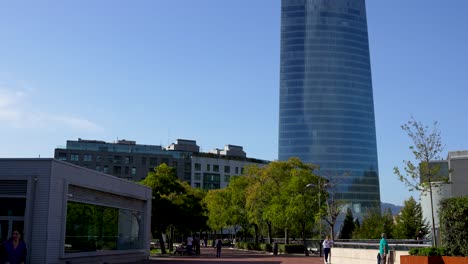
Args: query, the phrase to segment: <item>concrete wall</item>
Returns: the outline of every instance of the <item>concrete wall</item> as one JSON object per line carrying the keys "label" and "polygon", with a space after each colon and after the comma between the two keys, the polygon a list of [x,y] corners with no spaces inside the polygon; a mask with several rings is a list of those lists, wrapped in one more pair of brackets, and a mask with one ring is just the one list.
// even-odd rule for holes
{"label": "concrete wall", "polygon": [[[152,194],[150,188],[108,175],[100,173],[67,163],[49,159],[0,159],[0,180],[27,180],[28,186],[26,201],[26,211],[24,219],[24,235],[28,248],[28,263],[62,264],[67,263],[131,263],[137,260],[144,260],[148,258],[149,252],[151,208],[151,200]],[[67,202],[70,198],[68,191],[70,185],[79,186],[120,198],[138,202],[142,206],[138,209],[142,211],[142,237],[144,248],[137,250],[107,251],[95,252],[85,252],[69,254],[64,253]]]}
{"label": "concrete wall", "polygon": [[452,197],[455,197],[468,195],[468,151],[463,151],[463,155],[455,156],[455,154],[450,155],[449,164],[450,168],[453,170],[450,174],[450,180],[452,183]]}
{"label": "concrete wall", "polygon": [[[331,248],[332,254],[331,263],[361,264],[373,264],[377,263],[377,255],[379,251],[377,244],[375,249],[368,249],[346,248]],[[400,264],[400,255],[409,255],[407,251],[391,251],[388,257],[387,264]]]}

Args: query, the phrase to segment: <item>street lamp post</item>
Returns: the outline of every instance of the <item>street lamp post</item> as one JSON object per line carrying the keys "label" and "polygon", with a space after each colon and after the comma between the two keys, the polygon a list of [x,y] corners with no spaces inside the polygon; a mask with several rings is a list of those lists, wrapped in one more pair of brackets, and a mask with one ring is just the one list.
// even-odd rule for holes
{"label": "street lamp post", "polygon": [[319,254],[320,258],[322,255],[322,243],[321,239],[322,231],[322,218],[320,213],[321,203],[321,189],[322,187],[326,187],[329,184],[327,183],[323,185],[320,184],[320,177],[319,179],[318,186],[312,183],[307,184],[306,186],[307,188],[311,188],[318,187],[319,193],[318,191],[318,196],[319,214]]}

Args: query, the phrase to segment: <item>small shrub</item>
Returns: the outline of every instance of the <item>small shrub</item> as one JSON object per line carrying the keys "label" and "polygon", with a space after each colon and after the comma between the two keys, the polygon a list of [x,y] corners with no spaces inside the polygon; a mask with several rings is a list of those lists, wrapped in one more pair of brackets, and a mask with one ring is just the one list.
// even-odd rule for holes
{"label": "small shrub", "polygon": [[409,250],[409,255],[416,256],[420,255],[419,254],[420,248],[411,248],[413,249]]}
{"label": "small shrub", "polygon": [[292,253],[304,253],[305,251],[304,245],[293,244],[290,244],[286,245],[280,245],[279,250],[281,251],[279,252]]}
{"label": "small shrub", "polygon": [[414,248],[409,251],[409,254],[415,256],[446,256],[447,254],[446,249],[442,247],[429,247],[427,248]]}
{"label": "small shrub", "polygon": [[440,204],[440,211],[442,239],[443,244],[446,248],[447,253],[454,256],[468,256],[468,196],[461,197],[456,197],[443,200]]}

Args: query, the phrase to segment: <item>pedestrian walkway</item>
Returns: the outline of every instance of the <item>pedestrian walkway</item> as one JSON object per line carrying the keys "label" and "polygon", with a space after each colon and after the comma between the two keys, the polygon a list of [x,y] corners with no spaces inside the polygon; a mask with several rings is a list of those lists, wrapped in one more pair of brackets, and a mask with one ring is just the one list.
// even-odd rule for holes
{"label": "pedestrian walkway", "polygon": [[221,255],[221,258],[216,258],[216,252],[215,248],[207,247],[202,247],[200,256],[186,256],[172,255],[151,257],[151,264],[201,264],[206,263],[211,264],[215,263],[234,264],[309,264],[323,264],[323,258],[316,256],[311,256],[307,257],[303,255],[281,255],[275,256],[270,253],[240,250],[223,247]]}

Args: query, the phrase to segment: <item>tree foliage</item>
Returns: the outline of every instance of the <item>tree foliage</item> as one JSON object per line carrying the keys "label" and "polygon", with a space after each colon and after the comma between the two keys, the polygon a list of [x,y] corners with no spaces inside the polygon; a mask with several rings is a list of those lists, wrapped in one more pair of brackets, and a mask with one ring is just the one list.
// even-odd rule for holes
{"label": "tree foliage", "polygon": [[431,182],[445,180],[439,173],[441,167],[432,164],[429,162],[436,160],[440,160],[440,155],[444,148],[441,137],[441,132],[438,125],[438,122],[434,122],[432,129],[417,121],[412,117],[410,121],[400,127],[407,133],[413,143],[409,148],[411,151],[417,163],[415,164],[411,161],[407,160],[403,160],[404,166],[404,171],[401,171],[398,167],[394,167],[394,172],[402,182],[404,182],[410,189],[410,191],[415,190],[425,192],[431,191]]}
{"label": "tree foliage", "polygon": [[423,218],[422,209],[420,204],[411,196],[408,200],[404,201],[404,206],[396,218],[395,233],[395,238],[404,239],[415,239],[420,230],[425,237],[429,232],[428,224],[427,220]]}
{"label": "tree foliage", "polygon": [[381,214],[377,207],[369,210],[363,219],[360,227],[355,230],[352,236],[355,239],[379,239],[382,233],[386,233],[389,239],[393,238],[393,231],[394,227],[392,214],[391,213],[390,208],[383,214]]}
{"label": "tree foliage", "polygon": [[468,195],[463,197],[457,197],[444,200],[441,202],[440,211],[443,244],[446,249],[448,254],[458,256],[468,256]]}
{"label": "tree foliage", "polygon": [[444,148],[441,137],[441,133],[437,122],[434,122],[432,129],[422,123],[417,121],[412,117],[410,121],[400,127],[407,133],[414,144],[409,147],[417,163],[415,164],[408,160],[404,160],[404,171],[402,172],[398,167],[394,167],[394,172],[402,182],[403,182],[408,186],[410,191],[415,190],[419,191],[422,193],[429,193],[431,206],[432,221],[432,245],[437,247],[435,237],[435,222],[434,217],[432,195],[433,187],[439,186],[438,184],[434,184],[434,182],[447,182],[449,178],[445,175],[440,175],[440,166],[432,161],[440,160],[440,155]]}
{"label": "tree foliage", "polygon": [[170,167],[165,164],[162,164],[147,174],[149,175],[140,183],[151,188],[153,197],[152,202],[152,215],[151,222],[153,237],[157,237],[160,241],[162,253],[165,253],[165,249],[162,236],[167,230],[170,224],[179,230],[197,230],[205,227],[207,221],[205,208],[202,204],[202,200],[204,195],[200,192],[192,189],[186,183],[182,183],[176,175],[174,168]]}
{"label": "tree foliage", "polygon": [[347,208],[347,212],[339,235],[339,239],[351,239],[352,237],[352,235],[356,227],[356,225],[354,221],[354,219],[351,208]]}
{"label": "tree foliage", "polygon": [[[318,184],[320,178],[312,172],[318,167],[313,165],[303,163],[297,158],[292,158],[287,161],[274,161],[263,167],[252,166],[247,168],[242,181],[234,180],[227,189],[234,190],[238,197],[237,202],[229,206],[238,208],[234,210],[244,216],[244,211],[240,209],[246,209],[245,213],[246,217],[241,220],[246,220],[255,227],[266,225],[268,227],[269,237],[271,238],[272,227],[279,229],[287,229],[299,233],[304,237],[318,218],[319,213],[317,200],[318,188],[309,189],[305,187],[308,183]],[[326,197],[325,190],[322,190],[323,196]],[[246,192],[241,192],[243,187]]]}

